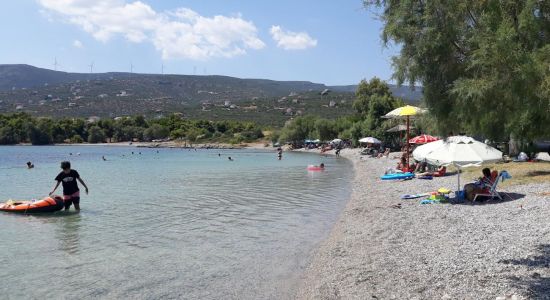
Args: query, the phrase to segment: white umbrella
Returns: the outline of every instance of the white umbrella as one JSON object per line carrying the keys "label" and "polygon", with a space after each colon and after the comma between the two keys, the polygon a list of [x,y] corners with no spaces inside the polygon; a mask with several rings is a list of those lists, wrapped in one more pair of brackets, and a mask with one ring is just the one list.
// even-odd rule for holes
{"label": "white umbrella", "polygon": [[338,143],[339,143],[343,142],[341,141],[343,140],[337,138],[333,140],[329,143],[335,144]]}
{"label": "white umbrella", "polygon": [[[426,160],[428,163],[440,166],[454,165],[459,168],[478,166],[484,163],[490,163],[502,160],[502,152],[481,142],[477,141],[470,137],[464,136],[454,136],[446,139],[437,141],[420,146],[413,151],[413,156],[416,160],[421,161]],[[460,171],[458,177],[458,190],[460,190]]]}
{"label": "white umbrella", "polygon": [[359,140],[360,143],[368,143],[377,144],[381,144],[381,141],[373,137],[366,137]]}

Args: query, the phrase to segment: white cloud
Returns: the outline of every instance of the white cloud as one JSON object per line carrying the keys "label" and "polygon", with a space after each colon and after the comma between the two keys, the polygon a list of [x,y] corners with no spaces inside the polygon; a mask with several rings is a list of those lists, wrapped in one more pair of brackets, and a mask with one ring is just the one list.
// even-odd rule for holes
{"label": "white cloud", "polygon": [[188,8],[180,8],[174,11],[164,12],[158,12],[146,4],[140,1],[128,2],[124,0],[37,0],[44,8],[61,16],[67,21],[80,27],[99,41],[106,42],[117,36],[121,36],[133,43],[151,42],[162,55],[163,59],[184,58],[202,60],[214,57],[231,57],[244,54],[250,49],[262,49],[266,45],[257,37],[257,29],[253,23],[244,19],[240,16],[232,17],[223,16],[205,17]]}
{"label": "white cloud", "polygon": [[286,50],[301,50],[317,46],[317,40],[312,38],[308,33],[304,32],[297,32],[287,31],[283,30],[280,26],[273,25],[270,30],[271,35],[273,40],[277,42],[277,46]]}
{"label": "white cloud", "polygon": [[73,46],[76,48],[83,48],[83,44],[82,42],[78,40],[74,40],[73,42]]}

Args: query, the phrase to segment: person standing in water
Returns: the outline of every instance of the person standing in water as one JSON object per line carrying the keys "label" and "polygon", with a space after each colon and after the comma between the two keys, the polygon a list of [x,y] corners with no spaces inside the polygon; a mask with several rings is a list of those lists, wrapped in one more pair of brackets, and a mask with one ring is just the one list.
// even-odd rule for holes
{"label": "person standing in water", "polygon": [[80,177],[79,173],[75,170],[71,169],[71,165],[69,161],[62,161],[61,166],[62,171],[57,175],[55,179],[57,182],[55,186],[49,195],[52,195],[56,190],[61,183],[63,187],[63,195],[65,210],[68,210],[73,203],[76,211],[80,210],[80,193],[78,185],[77,180],[85,187],[86,194],[88,194],[88,188],[84,181]]}
{"label": "person standing in water", "polygon": [[279,147],[277,150],[278,161],[279,160],[283,159],[282,158],[282,148]]}

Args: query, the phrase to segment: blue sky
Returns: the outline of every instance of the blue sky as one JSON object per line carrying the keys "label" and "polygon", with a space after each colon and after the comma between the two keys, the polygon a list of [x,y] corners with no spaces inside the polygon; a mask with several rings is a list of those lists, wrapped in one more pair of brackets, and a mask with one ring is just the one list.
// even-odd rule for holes
{"label": "blue sky", "polygon": [[162,64],[166,73],[224,75],[246,78],[263,78],[279,80],[304,80],[329,84],[354,84],[365,78],[376,76],[386,80],[391,80],[390,57],[396,53],[395,49],[384,48],[380,39],[381,24],[372,11],[363,8],[361,0],[288,0],[268,1],[246,0],[172,0],[162,1],[144,0],[140,2],[132,0],[19,0],[0,3],[0,30],[4,45],[0,49],[0,63],[23,63],[53,69],[54,57],[58,60],[60,70],[74,72],[90,72],[89,65],[94,62],[94,72],[129,71],[132,63],[136,73],[160,73]]}

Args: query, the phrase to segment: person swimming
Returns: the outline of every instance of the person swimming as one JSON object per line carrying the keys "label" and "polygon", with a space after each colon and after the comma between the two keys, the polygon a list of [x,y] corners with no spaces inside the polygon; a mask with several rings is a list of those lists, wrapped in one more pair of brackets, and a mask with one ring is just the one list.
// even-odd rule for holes
{"label": "person swimming", "polygon": [[28,169],[30,169],[34,168],[34,164],[30,161],[29,160],[26,164]]}
{"label": "person swimming", "polygon": [[322,163],[318,166],[323,169],[325,168],[325,167],[324,163]]}
{"label": "person swimming", "polygon": [[229,161],[233,161],[233,159],[230,155],[228,158]]}
{"label": "person swimming", "polygon": [[102,160],[105,161],[106,161],[108,160],[104,157],[106,156],[102,156]]}

